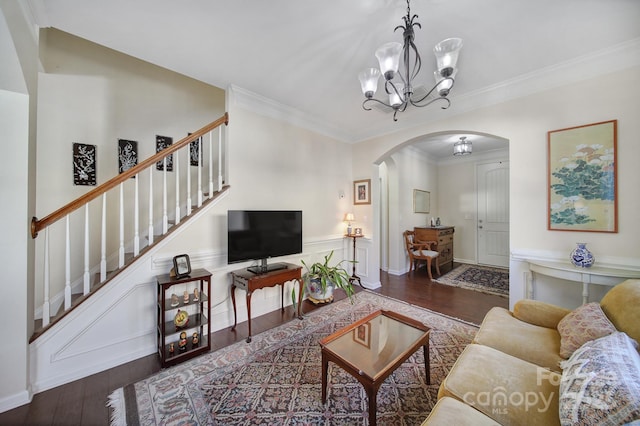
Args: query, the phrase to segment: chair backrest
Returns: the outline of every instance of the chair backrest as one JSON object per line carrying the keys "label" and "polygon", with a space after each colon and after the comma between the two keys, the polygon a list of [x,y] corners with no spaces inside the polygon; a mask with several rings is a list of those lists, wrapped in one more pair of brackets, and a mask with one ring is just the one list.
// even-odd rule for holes
{"label": "chair backrest", "polygon": [[403,232],[403,233],[405,244],[406,249],[410,256],[412,256],[413,255],[413,251],[412,246],[414,242],[415,236],[415,232],[413,231],[407,230]]}

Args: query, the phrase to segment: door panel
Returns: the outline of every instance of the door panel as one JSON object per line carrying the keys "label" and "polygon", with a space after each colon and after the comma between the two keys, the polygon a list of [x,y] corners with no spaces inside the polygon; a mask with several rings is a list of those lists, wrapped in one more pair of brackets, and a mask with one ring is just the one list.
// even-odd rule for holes
{"label": "door panel", "polygon": [[477,226],[478,246],[478,262],[481,264],[504,267],[508,267],[510,250],[509,243],[509,162],[496,162],[498,163],[482,164],[477,166],[478,196],[478,222]]}

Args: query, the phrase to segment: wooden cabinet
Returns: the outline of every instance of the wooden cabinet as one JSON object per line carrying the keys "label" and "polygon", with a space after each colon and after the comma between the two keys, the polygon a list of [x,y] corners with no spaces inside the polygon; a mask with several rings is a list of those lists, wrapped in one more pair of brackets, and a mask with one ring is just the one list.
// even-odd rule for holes
{"label": "wooden cabinet", "polygon": [[[188,277],[176,278],[166,274],[157,276],[157,335],[158,353],[163,367],[170,366],[210,351],[211,343],[209,338],[210,330],[210,303],[211,273],[204,269],[195,269]],[[188,315],[188,321],[181,327],[176,325],[174,321],[179,311],[185,311]],[[185,345],[180,345],[182,340]],[[181,337],[182,332],[186,334]]]}
{"label": "wooden cabinet", "polygon": [[438,227],[414,227],[415,239],[419,241],[436,241],[438,246],[433,249],[439,252],[438,261],[438,265],[441,266],[450,263],[450,267],[453,267],[454,252],[453,251],[453,241],[454,227],[442,226]]}

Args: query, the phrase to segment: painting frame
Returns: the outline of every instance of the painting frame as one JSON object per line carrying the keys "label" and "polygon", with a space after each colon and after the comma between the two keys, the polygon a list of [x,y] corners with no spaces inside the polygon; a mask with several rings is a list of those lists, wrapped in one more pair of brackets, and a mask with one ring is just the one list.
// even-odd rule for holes
{"label": "painting frame", "polygon": [[413,207],[414,213],[430,213],[430,192],[425,190],[413,189]]}
{"label": "painting frame", "polygon": [[371,325],[368,321],[358,325],[353,329],[353,341],[367,348],[370,348],[371,342]]}
{"label": "painting frame", "polygon": [[354,181],[353,185],[354,193],[354,205],[364,205],[371,204],[371,179],[365,179],[363,180],[358,180]]}
{"label": "painting frame", "polygon": [[77,186],[97,186],[97,145],[78,143],[73,142],[72,145],[72,168],[73,184]]}
{"label": "painting frame", "polygon": [[550,131],[547,134],[547,199],[548,203],[547,216],[547,230],[614,233],[618,233],[617,206],[617,119]]}

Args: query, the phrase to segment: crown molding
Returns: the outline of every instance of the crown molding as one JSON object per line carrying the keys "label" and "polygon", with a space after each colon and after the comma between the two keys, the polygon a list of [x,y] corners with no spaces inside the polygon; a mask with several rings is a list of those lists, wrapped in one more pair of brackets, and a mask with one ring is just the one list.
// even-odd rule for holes
{"label": "crown molding", "polygon": [[[513,78],[502,82],[460,95],[452,94],[448,118],[478,109],[498,104],[537,93],[619,71],[640,66],[640,37],[589,54],[578,57]],[[350,139],[360,142],[376,137],[394,134],[398,132],[418,127],[408,119],[403,127],[401,122],[397,122],[392,130],[383,123],[365,129]],[[441,120],[442,116],[430,111],[421,116],[421,122],[420,126],[427,122]]]}
{"label": "crown molding", "polygon": [[348,142],[352,140],[349,134],[336,127],[315,118],[294,108],[232,84],[226,89],[232,93],[231,99],[234,105],[261,115],[283,121],[295,126],[307,129],[343,142]]}

